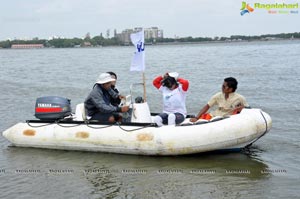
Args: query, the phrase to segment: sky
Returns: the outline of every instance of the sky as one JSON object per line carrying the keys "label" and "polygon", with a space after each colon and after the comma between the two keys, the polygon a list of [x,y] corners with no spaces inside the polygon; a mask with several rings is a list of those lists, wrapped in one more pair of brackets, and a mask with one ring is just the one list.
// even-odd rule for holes
{"label": "sky", "polygon": [[[190,0],[2,0],[0,8],[0,40],[13,39],[30,39],[36,37],[43,39],[48,39],[53,36],[69,38],[77,37],[82,38],[89,32],[92,37],[103,33],[104,37],[109,28],[111,36],[116,28],[118,33],[125,29],[131,29],[137,27],[157,27],[164,31],[164,37],[173,38],[176,36],[181,37],[217,37],[236,35],[253,35],[287,33],[300,32],[300,0]],[[241,16],[240,14],[243,1],[254,7],[254,3],[299,3],[299,9],[285,9],[285,11],[296,11],[299,13],[291,14],[269,14],[267,9],[254,9],[254,11]]]}

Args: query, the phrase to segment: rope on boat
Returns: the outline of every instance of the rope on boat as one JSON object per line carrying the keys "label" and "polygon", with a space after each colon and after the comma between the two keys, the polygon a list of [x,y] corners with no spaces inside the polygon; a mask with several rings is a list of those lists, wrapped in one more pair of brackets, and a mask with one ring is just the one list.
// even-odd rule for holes
{"label": "rope on boat", "polygon": [[[110,123],[105,126],[98,126],[99,124],[95,123],[91,123],[88,121],[86,121],[82,123],[75,123],[74,125],[68,124],[64,125],[61,123],[60,122],[64,121],[62,120],[58,120],[49,122],[49,121],[40,125],[32,125],[33,122],[29,120],[26,121],[26,122],[28,126],[32,127],[33,128],[38,128],[48,126],[54,124],[55,124],[61,127],[66,128],[70,128],[82,125],[85,125],[90,128],[95,129],[102,129],[114,126],[114,125],[118,125],[118,127],[122,130],[127,132],[131,132],[146,128],[151,127],[157,127],[156,125],[152,123],[146,124],[143,126],[137,127],[139,128],[129,130],[122,127],[122,123],[116,122],[118,123]],[[104,124],[102,124],[99,125],[103,125]],[[39,123],[41,122],[40,120]],[[96,124],[97,126],[95,126]]]}
{"label": "rope on boat", "polygon": [[79,126],[82,124],[75,124],[71,126],[70,125],[66,126],[68,125],[63,125],[60,123],[59,122],[61,121],[54,121],[56,122],[53,122],[59,126],[66,128],[77,127],[75,126]]}
{"label": "rope on boat", "polygon": [[30,121],[27,120],[26,122],[28,126],[29,126],[33,128],[37,128],[46,126],[54,124],[52,123],[48,123],[40,125],[35,126],[30,124]]}
{"label": "rope on boat", "polygon": [[113,126],[113,124],[110,124],[106,126],[94,127],[96,126],[90,126],[89,122],[87,122],[85,123],[87,127],[94,129],[100,129],[107,128]]}
{"label": "rope on boat", "polygon": [[255,142],[266,134],[268,130],[268,126],[267,121],[265,117],[262,112],[261,110],[260,112],[265,122],[266,128],[266,129],[263,134],[256,139],[251,143],[246,146],[245,148],[248,148],[249,147]]}
{"label": "rope on boat", "polygon": [[82,124],[75,124],[71,126],[69,125],[63,125],[59,122],[63,121],[63,119],[59,120],[58,120],[51,122],[46,122],[45,124],[39,125],[35,125],[37,126],[30,124],[30,119],[28,122],[28,120],[26,121],[27,125],[33,128],[37,128],[46,126],[54,124],[58,124],[57,125],[62,127],[67,128],[75,127],[80,125]]}
{"label": "rope on boat", "polygon": [[266,119],[261,110],[260,112],[265,122],[266,128],[265,132],[261,135],[258,139],[265,135],[267,133],[268,129],[268,124]]}
{"label": "rope on boat", "polygon": [[117,122],[116,124],[118,125],[120,129],[127,132],[131,132],[139,130],[150,127],[155,127],[156,125],[155,124],[151,124],[147,125],[134,129],[129,130],[125,129],[121,126],[121,123]]}

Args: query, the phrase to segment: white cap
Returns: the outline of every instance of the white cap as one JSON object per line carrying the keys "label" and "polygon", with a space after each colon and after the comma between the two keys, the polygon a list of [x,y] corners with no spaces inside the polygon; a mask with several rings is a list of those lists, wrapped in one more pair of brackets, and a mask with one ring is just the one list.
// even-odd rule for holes
{"label": "white cap", "polygon": [[176,72],[171,72],[169,73],[168,73],[170,77],[176,78],[174,79],[177,81],[179,74]]}
{"label": "white cap", "polygon": [[114,81],[116,81],[115,79],[111,77],[111,75],[107,73],[103,73],[101,74],[100,74],[96,82],[98,84],[102,84]]}

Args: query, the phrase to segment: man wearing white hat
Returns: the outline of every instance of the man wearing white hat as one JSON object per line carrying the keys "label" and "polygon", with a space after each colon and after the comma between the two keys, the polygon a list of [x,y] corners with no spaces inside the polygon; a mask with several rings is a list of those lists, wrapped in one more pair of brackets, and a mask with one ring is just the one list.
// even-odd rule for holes
{"label": "man wearing white hat", "polygon": [[167,73],[163,76],[159,76],[154,79],[153,84],[158,90],[162,92],[163,98],[163,112],[158,115],[154,117],[154,121],[158,126],[162,126],[163,124],[174,125],[183,122],[186,116],[186,107],[185,103],[186,99],[186,95],[189,85],[189,81],[182,78],[178,78],[178,74],[176,71],[171,73]]}
{"label": "man wearing white hat", "polygon": [[112,76],[108,73],[104,73],[100,74],[93,88],[93,89],[85,100],[84,104],[87,111],[87,115],[92,119],[90,120],[96,120],[104,122],[109,122],[113,123],[117,121],[120,121],[121,118],[120,113],[126,112],[129,110],[129,106],[116,107],[111,104],[111,98],[122,98],[122,96],[112,90],[111,85],[114,80],[115,82],[115,79],[111,77]]}

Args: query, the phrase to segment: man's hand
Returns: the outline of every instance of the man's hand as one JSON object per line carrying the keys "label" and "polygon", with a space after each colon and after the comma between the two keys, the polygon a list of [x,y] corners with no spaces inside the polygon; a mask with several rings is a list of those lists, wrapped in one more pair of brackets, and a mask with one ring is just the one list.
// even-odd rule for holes
{"label": "man's hand", "polygon": [[163,75],[163,79],[166,79],[169,75],[170,74],[166,73]]}
{"label": "man's hand", "polygon": [[190,122],[195,122],[199,119],[196,118],[190,118]]}
{"label": "man's hand", "polygon": [[122,95],[119,95],[119,99],[126,99],[126,97]]}
{"label": "man's hand", "polygon": [[237,114],[241,112],[244,107],[242,104],[237,104],[239,105],[235,106],[235,108],[233,112],[233,114]]}
{"label": "man's hand", "polygon": [[121,112],[124,113],[124,112],[128,112],[129,108],[129,106],[122,106],[121,108]]}

